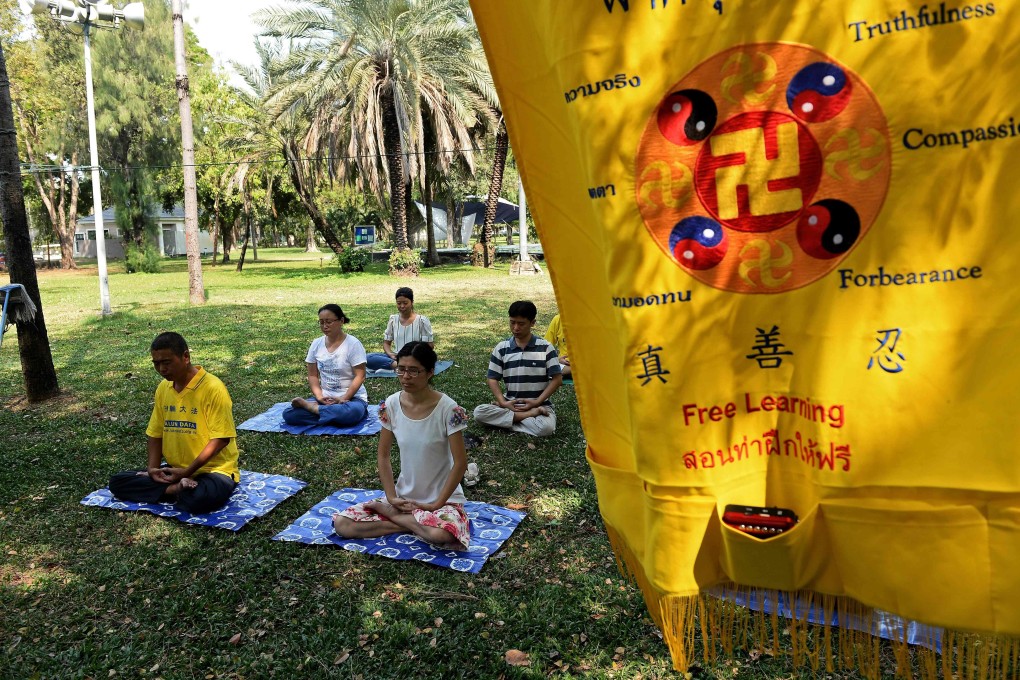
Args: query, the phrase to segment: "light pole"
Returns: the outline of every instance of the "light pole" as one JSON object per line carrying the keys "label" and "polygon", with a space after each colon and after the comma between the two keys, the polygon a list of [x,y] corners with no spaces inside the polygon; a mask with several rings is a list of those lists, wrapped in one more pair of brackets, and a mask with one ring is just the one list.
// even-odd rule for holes
{"label": "light pole", "polygon": [[48,13],[52,18],[62,23],[74,32],[82,32],[84,39],[84,55],[91,170],[92,175],[98,270],[100,283],[101,315],[106,316],[112,313],[110,300],[102,203],[93,92],[90,34],[93,27],[115,29],[123,25],[138,29],[144,28],[144,8],[141,2],[128,4],[122,9],[116,9],[111,5],[93,0],[42,0],[22,0],[22,7],[27,13],[40,14]]}

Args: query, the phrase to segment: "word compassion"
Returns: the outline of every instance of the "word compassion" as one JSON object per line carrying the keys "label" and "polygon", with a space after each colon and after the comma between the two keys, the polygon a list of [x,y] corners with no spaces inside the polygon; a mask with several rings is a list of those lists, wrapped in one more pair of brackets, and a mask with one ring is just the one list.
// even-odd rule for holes
{"label": "word compassion", "polygon": [[848,444],[829,443],[827,447],[809,438],[805,442],[802,434],[796,431],[791,438],[781,439],[776,429],[765,431],[761,438],[750,439],[745,434],[742,441],[714,451],[687,451],[682,457],[685,468],[691,470],[715,468],[752,459],[751,453],[756,452],[758,457],[767,456],[779,456],[788,457],[820,470],[839,470],[843,472],[849,472],[851,464],[851,450]]}
{"label": "word compassion", "polygon": [[[759,400],[752,400],[751,393],[745,393],[742,413],[749,414],[760,412],[784,412],[797,415],[809,421],[827,424],[834,428],[842,428],[845,423],[845,409],[843,404],[834,404],[827,406],[814,402],[809,398],[765,395]],[[683,404],[682,409],[684,426],[702,425],[734,418],[738,412],[737,402],[730,402],[722,406],[718,405],[703,407],[693,403]]]}
{"label": "word compassion", "polygon": [[585,84],[564,93],[565,97],[567,103],[571,103],[579,97],[577,96],[585,97],[597,95],[602,91],[610,91],[616,89],[622,89],[628,87],[638,87],[642,84],[639,76],[633,76],[628,79],[626,75],[621,73],[616,75],[612,78]]}
{"label": "word compassion", "polygon": [[933,132],[918,128],[910,128],[904,134],[902,141],[904,147],[910,150],[926,149],[954,146],[960,146],[964,149],[974,143],[979,142],[1010,139],[1020,134],[1020,130],[1014,121],[1014,117],[1010,116],[1009,120],[995,125],[981,126],[957,130]]}
{"label": "word compassion", "polygon": [[[631,0],[602,0],[608,12],[613,13],[614,7],[618,6],[624,12],[628,12],[630,9]],[[650,0],[650,8],[654,10],[659,4],[662,9],[666,9],[670,0],[659,0],[658,4],[656,0]],[[711,6],[717,13],[721,15],[723,10],[723,5],[722,0],[714,0]],[[679,4],[682,6],[687,4],[687,0],[679,0]],[[677,6],[677,0],[674,0],[673,5]]]}
{"label": "word compassion", "polygon": [[947,8],[946,3],[942,1],[937,9],[922,5],[914,14],[909,14],[905,11],[887,20],[874,23],[864,20],[852,22],[848,26],[856,42],[879,37],[901,31],[913,30],[994,16],[997,10],[992,2],[988,3]]}

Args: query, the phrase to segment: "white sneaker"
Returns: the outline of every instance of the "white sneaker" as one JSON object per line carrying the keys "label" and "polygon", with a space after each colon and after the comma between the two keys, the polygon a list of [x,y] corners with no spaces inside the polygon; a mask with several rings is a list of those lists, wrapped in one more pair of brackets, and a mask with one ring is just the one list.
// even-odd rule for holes
{"label": "white sneaker", "polygon": [[473,461],[468,463],[463,482],[465,486],[472,487],[478,483],[480,476],[478,465]]}

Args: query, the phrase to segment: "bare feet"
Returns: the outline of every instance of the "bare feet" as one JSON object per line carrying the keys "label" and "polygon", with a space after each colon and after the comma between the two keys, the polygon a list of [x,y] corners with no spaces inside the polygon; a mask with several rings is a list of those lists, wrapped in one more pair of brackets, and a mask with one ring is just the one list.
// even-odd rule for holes
{"label": "bare feet", "polygon": [[291,405],[296,408],[302,408],[316,415],[319,415],[319,406],[317,402],[308,400],[301,398],[296,398],[292,400]]}
{"label": "bare feet", "polygon": [[191,478],[186,478],[180,479],[179,485],[181,489],[193,489],[198,487],[197,481]]}
{"label": "bare feet", "polygon": [[366,503],[365,508],[381,516],[391,519],[402,513],[399,510],[389,503],[382,501],[373,501]]}
{"label": "bare feet", "polygon": [[539,406],[526,411],[514,412],[513,417],[513,421],[516,423],[529,418],[541,416],[546,416],[550,415],[550,409],[545,406]]}

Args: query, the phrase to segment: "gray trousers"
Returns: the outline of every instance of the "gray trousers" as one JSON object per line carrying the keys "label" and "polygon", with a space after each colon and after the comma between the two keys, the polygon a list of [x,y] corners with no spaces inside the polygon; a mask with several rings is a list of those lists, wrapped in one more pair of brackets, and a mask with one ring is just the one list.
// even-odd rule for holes
{"label": "gray trousers", "polygon": [[534,436],[541,437],[551,436],[555,433],[556,420],[555,411],[548,405],[549,415],[545,416],[538,416],[526,418],[516,423],[514,421],[514,411],[490,403],[477,406],[473,413],[474,419],[478,422],[489,426],[521,432]]}

